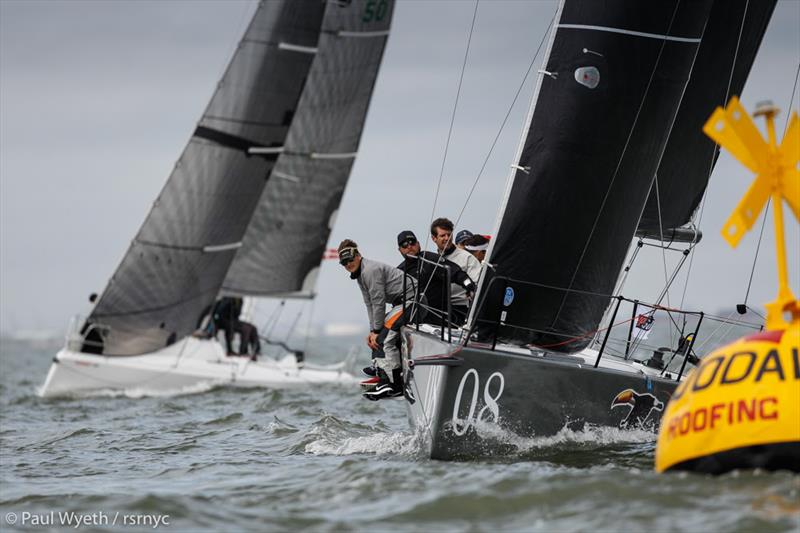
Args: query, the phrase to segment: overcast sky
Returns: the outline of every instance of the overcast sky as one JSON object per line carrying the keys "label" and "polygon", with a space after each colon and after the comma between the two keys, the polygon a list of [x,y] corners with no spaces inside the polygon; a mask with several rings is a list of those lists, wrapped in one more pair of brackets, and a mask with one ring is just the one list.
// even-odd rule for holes
{"label": "overcast sky", "polygon": [[[253,1],[24,2],[0,0],[0,331],[9,334],[32,330],[63,331],[71,315],[87,310],[86,295],[104,288],[186,143],[254,9]],[[399,262],[395,236],[402,229],[412,229],[425,238],[474,5],[473,1],[425,1],[399,1],[359,152],[329,246],[347,237],[357,240],[364,255],[393,264]],[[435,215],[456,218],[556,7],[556,1],[481,2]],[[718,232],[752,179],[752,174],[723,154],[712,178],[700,226],[706,236],[695,253],[684,306],[717,311],[743,301],[758,239],[758,230],[747,235],[737,250],[730,250]],[[782,109],[777,128],[782,133],[800,55],[800,1],[779,1],[741,99],[751,111],[758,100],[771,99]],[[535,79],[529,79],[459,226],[477,232],[491,233]],[[359,323],[367,330],[366,315],[358,288],[335,262],[326,262],[320,276],[314,321],[323,324]],[[661,253],[649,252],[638,263],[623,293],[646,301],[655,299],[665,279]],[[776,282],[771,218],[757,264],[749,302],[757,305],[775,298]],[[800,236],[797,223],[789,220],[787,238],[793,289],[800,292]],[[672,296],[674,306],[680,300],[685,282],[682,275]],[[265,301],[259,306],[266,314],[273,304]]]}

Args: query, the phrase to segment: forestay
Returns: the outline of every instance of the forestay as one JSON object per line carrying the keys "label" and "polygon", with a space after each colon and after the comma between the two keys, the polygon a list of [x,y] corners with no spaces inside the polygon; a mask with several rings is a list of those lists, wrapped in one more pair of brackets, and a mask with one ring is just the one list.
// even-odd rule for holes
{"label": "forestay", "polygon": [[251,149],[283,146],[314,56],[297,50],[317,48],[325,5],[317,0],[297,1],[264,1],[259,6],[193,135],[117,270],[110,280],[88,321],[107,329],[104,345],[104,354],[131,355],[154,351],[190,333],[197,325],[203,310],[213,302],[242,239],[278,154],[251,155]]}
{"label": "forestay", "polygon": [[226,293],[249,295],[312,296],[317,273],[329,235],[357,153],[364,123],[388,34],[393,10],[393,0],[357,0],[350,2],[328,2],[318,48],[299,52],[315,58],[284,146],[261,197],[257,209],[224,283]]}

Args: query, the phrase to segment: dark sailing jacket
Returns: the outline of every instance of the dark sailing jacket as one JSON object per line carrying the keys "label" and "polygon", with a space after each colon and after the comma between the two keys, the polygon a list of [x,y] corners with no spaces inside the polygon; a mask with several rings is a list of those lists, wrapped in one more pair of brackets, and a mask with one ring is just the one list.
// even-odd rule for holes
{"label": "dark sailing jacket", "polygon": [[406,256],[403,262],[398,265],[399,269],[418,280],[418,284],[426,297],[428,307],[443,312],[447,309],[446,300],[447,294],[446,290],[447,276],[449,270],[450,282],[462,287],[469,292],[474,292],[475,288],[473,281],[461,267],[455,263],[442,258],[435,252],[421,251],[420,257]]}

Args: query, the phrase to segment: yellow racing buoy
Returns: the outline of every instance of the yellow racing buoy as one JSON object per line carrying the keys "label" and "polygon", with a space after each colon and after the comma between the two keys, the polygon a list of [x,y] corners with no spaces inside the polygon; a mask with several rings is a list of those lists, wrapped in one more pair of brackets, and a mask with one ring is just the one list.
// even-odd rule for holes
{"label": "yellow racing buoy", "polygon": [[704,357],[701,364],[689,374],[673,394],[661,423],[656,454],[656,471],[661,472],[671,470],[688,470],[707,473],[723,473],[734,469],[759,468],[770,470],[786,469],[800,472],[800,322],[795,322],[786,331],[768,331],[740,339]]}
{"label": "yellow racing buoy", "polygon": [[763,102],[753,115],[765,117],[767,128],[767,141],[761,137],[754,123],[737,98],[733,97],[726,108],[717,108],[704,126],[704,132],[758,176],[724,226],[722,235],[734,248],[752,226],[770,197],[773,201],[779,291],[777,299],[767,305],[766,331],[739,340],[711,353],[679,384],[668,405],[660,426],[656,454],[656,471],[686,470],[717,474],[736,469],[762,468],[769,470],[787,469],[800,473],[800,304],[789,289],[783,221],[784,201],[796,219],[800,219],[800,118],[793,112],[780,147],[776,141],[774,118],[778,111],[770,102]]}

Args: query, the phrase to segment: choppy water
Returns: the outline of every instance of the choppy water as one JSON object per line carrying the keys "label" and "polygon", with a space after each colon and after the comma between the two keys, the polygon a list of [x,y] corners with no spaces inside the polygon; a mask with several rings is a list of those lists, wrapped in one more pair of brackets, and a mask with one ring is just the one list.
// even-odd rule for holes
{"label": "choppy water", "polygon": [[800,477],[785,473],[736,473],[717,478],[685,474],[660,476],[653,473],[654,435],[602,430],[515,442],[521,453],[499,460],[464,463],[434,462],[423,456],[416,438],[408,429],[403,401],[366,402],[355,391],[333,387],[297,392],[221,388],[169,397],[129,397],[125,395],[49,400],[35,396],[53,356],[52,348],[2,341],[0,353],[0,531],[52,529],[32,522],[53,520],[56,526],[81,514],[93,524],[80,530],[152,530],[153,521],[160,517],[159,531],[258,530],[527,531],[625,530],[688,531],[800,531]]}

